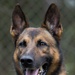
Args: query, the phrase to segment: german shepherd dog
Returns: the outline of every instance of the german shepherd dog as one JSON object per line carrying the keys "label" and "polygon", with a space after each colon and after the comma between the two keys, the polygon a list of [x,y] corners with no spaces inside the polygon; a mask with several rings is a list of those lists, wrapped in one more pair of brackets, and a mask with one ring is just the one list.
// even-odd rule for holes
{"label": "german shepherd dog", "polygon": [[32,27],[29,27],[29,25],[25,16],[19,4],[16,5],[13,11],[12,16],[12,24],[10,30],[10,32],[13,38],[15,46],[15,49],[13,57],[15,69],[16,69],[17,75],[66,75],[66,72],[64,66],[62,54],[60,47],[60,41],[63,30],[62,26],[60,22],[60,13],[58,8],[53,2],[48,9],[45,16],[44,20],[40,27],[36,28]]}

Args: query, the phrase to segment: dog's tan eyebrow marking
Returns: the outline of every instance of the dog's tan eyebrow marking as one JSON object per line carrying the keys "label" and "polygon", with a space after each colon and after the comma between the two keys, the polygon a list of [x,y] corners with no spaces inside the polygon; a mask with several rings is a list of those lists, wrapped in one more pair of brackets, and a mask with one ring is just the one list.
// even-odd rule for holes
{"label": "dog's tan eyebrow marking", "polygon": [[39,35],[41,31],[40,30],[39,28],[28,28],[26,29],[25,29],[18,39],[20,41],[24,39],[29,39],[27,38],[35,39],[33,38],[37,37],[37,35]]}

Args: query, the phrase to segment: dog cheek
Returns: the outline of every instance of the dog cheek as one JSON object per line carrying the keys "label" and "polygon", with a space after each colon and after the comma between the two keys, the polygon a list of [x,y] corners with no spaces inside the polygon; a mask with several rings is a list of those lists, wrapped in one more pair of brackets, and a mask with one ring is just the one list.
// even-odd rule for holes
{"label": "dog cheek", "polygon": [[57,48],[53,47],[51,47],[50,50],[50,54],[55,60],[59,60],[59,53]]}
{"label": "dog cheek", "polygon": [[19,61],[19,50],[17,48],[14,52],[13,59],[17,64]]}
{"label": "dog cheek", "polygon": [[48,55],[49,53],[49,49],[50,48],[46,47],[42,49],[41,52],[42,55]]}

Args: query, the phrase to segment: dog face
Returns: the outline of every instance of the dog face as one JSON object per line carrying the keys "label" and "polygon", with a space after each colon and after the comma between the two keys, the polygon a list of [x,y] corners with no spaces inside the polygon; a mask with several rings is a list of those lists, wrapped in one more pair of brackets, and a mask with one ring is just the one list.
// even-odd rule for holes
{"label": "dog face", "polygon": [[61,57],[59,47],[59,42],[61,37],[62,31],[62,27],[60,23],[60,14],[58,9],[56,5],[55,4],[51,4],[45,16],[45,18],[43,23],[40,28],[35,28],[29,27],[29,25],[23,12],[21,9],[21,7],[17,4],[13,12],[12,17],[12,21],[13,21],[10,31],[12,36],[14,40],[15,45],[15,49],[13,57],[16,70],[17,74],[20,75],[50,75],[55,72],[55,71],[58,67],[59,63],[61,63]]}

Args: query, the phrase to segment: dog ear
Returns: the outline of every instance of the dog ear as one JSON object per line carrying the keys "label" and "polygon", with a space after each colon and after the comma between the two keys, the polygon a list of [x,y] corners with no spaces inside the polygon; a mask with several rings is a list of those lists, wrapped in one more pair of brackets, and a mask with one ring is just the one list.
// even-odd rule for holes
{"label": "dog ear", "polygon": [[57,40],[60,40],[63,29],[61,24],[60,23],[60,13],[57,6],[55,4],[51,4],[46,13],[44,21],[42,25],[42,27],[47,29]]}
{"label": "dog ear", "polygon": [[20,33],[26,28],[29,27],[28,22],[27,24],[26,18],[19,4],[17,4],[14,9],[12,15],[12,24],[10,30],[10,32],[13,38],[17,38]]}

